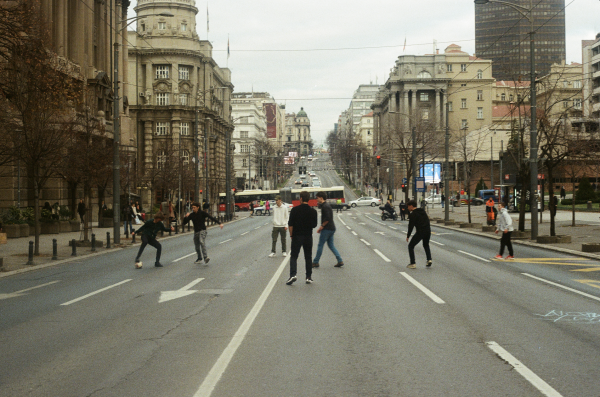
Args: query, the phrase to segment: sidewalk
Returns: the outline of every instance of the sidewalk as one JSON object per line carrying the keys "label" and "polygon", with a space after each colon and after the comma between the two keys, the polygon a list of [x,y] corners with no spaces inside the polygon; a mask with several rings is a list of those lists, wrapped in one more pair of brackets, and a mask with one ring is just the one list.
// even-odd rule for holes
{"label": "sidewalk", "polygon": [[[513,243],[530,245],[566,253],[575,254],[595,259],[600,259],[600,253],[592,253],[582,252],[582,243],[600,243],[600,213],[582,212],[575,212],[576,226],[572,226],[572,211],[557,211],[555,219],[555,227],[556,235],[562,235],[571,236],[571,243],[562,243],[540,244],[529,239],[519,239],[513,238]],[[474,233],[492,238],[500,239],[500,237],[492,232],[483,232],[481,227],[473,228],[462,228],[458,225],[446,226],[442,223],[431,222],[437,226],[452,229],[457,229],[463,232]],[[459,223],[468,223],[468,208],[465,206],[450,208],[449,219]],[[486,217],[485,206],[471,206],[471,222],[482,225],[486,225]],[[538,236],[550,236],[550,214],[547,210],[542,213],[542,223],[539,223],[539,212],[538,215]],[[430,218],[444,219],[445,214],[439,203],[434,206],[428,205],[428,211]],[[519,213],[510,213],[516,231],[518,228]],[[525,226],[526,230],[530,229],[530,213],[526,213]]]}
{"label": "sidewalk", "polygon": [[[72,256],[72,248],[69,244],[74,238],[77,242],[83,239],[83,231],[76,232],[40,235],[39,256],[34,256],[33,261],[34,265],[27,265],[29,252],[29,242],[35,240],[35,236],[8,239],[7,244],[0,245],[0,258],[2,258],[3,265],[0,271],[0,277],[8,275],[14,272],[22,272],[34,269],[82,259],[82,258],[114,251],[132,246],[131,234],[128,239],[123,235],[124,227],[120,227],[121,234],[120,245],[114,246],[113,228],[96,228],[97,223],[93,223],[94,227],[89,233],[89,241],[93,232],[97,241],[102,242],[102,247],[97,246],[95,253],[91,251],[91,247],[77,247],[77,257]],[[190,232],[186,224],[184,233],[179,229],[179,234],[171,233],[171,238],[186,234],[191,237],[193,233],[193,226],[190,225]],[[246,217],[250,213],[242,212],[236,214],[233,221],[224,223],[226,225]],[[52,260],[53,248],[53,239],[57,239],[57,260]],[[111,240],[110,249],[106,249],[107,231],[111,233]],[[158,241],[169,238],[169,234],[165,232],[163,238],[158,234]],[[140,244],[140,237],[136,235],[136,247]]]}

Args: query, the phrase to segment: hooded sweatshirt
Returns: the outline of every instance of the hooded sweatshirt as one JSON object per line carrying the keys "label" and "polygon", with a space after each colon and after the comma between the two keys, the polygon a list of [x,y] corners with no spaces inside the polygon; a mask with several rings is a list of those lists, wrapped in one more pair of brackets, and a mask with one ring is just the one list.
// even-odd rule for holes
{"label": "hooded sweatshirt", "polygon": [[506,230],[510,232],[512,232],[514,229],[512,225],[512,219],[509,214],[506,208],[502,208],[498,216],[497,223],[497,229],[499,232],[503,232]]}
{"label": "hooded sweatshirt", "polygon": [[416,229],[416,234],[426,235],[431,233],[430,222],[427,214],[425,210],[421,208],[417,208],[409,214],[409,224],[408,228],[407,237],[410,237],[414,226]]}

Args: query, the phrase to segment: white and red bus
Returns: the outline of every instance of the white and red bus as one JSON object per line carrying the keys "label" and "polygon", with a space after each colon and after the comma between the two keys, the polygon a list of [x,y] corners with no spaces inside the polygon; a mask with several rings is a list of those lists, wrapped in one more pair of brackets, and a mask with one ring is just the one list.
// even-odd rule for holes
{"label": "white and red bus", "polygon": [[310,196],[309,203],[310,206],[317,206],[316,192],[322,191],[327,194],[327,201],[332,204],[336,204],[338,199],[341,199],[342,203],[346,203],[344,190],[344,186],[336,186],[334,187],[313,187],[297,188],[287,189],[287,192],[282,189],[281,193],[282,197],[285,202],[291,202],[295,206],[300,205],[300,192],[305,191],[309,192]]}
{"label": "white and red bus", "polygon": [[[233,196],[235,208],[235,211],[248,211],[250,202],[254,201],[267,200],[275,200],[275,197],[280,194],[280,190],[245,190],[243,191],[236,191]],[[225,193],[219,193],[219,212],[225,212],[226,204],[226,197]]]}

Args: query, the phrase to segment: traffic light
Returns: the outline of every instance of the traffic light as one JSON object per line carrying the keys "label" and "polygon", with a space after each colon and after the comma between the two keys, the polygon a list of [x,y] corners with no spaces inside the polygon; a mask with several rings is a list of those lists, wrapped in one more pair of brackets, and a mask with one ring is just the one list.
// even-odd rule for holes
{"label": "traffic light", "polygon": [[381,165],[381,157],[382,156],[378,155],[376,157],[376,165],[379,166]]}
{"label": "traffic light", "polygon": [[406,191],[407,187],[406,184],[401,184],[401,186],[402,192],[406,192],[407,190]]}

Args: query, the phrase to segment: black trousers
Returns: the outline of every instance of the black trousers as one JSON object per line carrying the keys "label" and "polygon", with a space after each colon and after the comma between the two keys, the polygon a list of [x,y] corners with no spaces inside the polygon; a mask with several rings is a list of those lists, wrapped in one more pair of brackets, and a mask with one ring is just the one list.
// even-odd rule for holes
{"label": "black trousers", "polygon": [[294,235],[291,240],[290,269],[290,277],[296,276],[297,272],[297,260],[299,256],[300,248],[304,249],[303,250],[305,260],[306,278],[311,278],[312,272],[312,252],[313,240],[312,235],[302,236],[304,235]]}
{"label": "black trousers", "polygon": [[431,233],[422,234],[416,233],[411,239],[408,246],[410,260],[410,264],[416,264],[414,251],[414,247],[422,240],[424,250],[425,250],[427,260],[432,260],[429,244]]}
{"label": "black trousers", "polygon": [[138,262],[146,246],[146,245],[150,245],[156,248],[157,249],[156,258],[156,263],[160,262],[161,253],[161,249],[162,249],[161,245],[155,238],[151,238],[146,235],[142,234],[141,239],[142,243],[140,247],[135,261]]}
{"label": "black trousers", "polygon": [[508,230],[508,232],[502,234],[501,240],[500,255],[503,255],[504,249],[506,246],[508,249],[510,257],[514,254],[512,245],[511,240],[511,236],[512,232]]}

